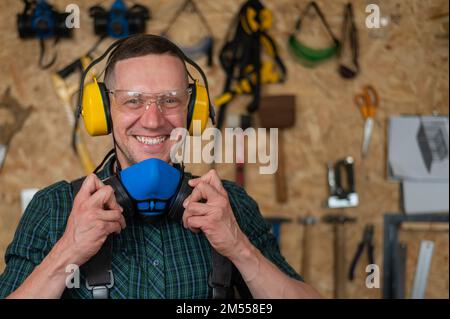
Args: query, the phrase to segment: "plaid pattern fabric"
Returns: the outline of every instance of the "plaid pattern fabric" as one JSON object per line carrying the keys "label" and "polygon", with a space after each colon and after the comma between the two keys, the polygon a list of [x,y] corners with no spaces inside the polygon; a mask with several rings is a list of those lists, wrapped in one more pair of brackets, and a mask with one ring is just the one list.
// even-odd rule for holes
{"label": "plaid pattern fabric", "polygon": [[[196,234],[184,228],[180,223],[167,219],[153,226],[136,218],[126,217],[127,226],[120,234],[113,237],[112,271],[114,275],[114,285],[110,292],[110,298],[212,298],[212,290],[208,285],[207,281],[211,266],[210,244],[202,233]],[[38,192],[28,206],[19,224],[12,242],[8,247],[5,255],[6,269],[0,277],[0,298],[4,298],[19,287],[36,266],[43,260],[64,232],[68,217],[72,208],[73,198],[69,182],[61,181]],[[228,193],[233,211],[242,230],[259,250],[285,273],[299,280],[303,280],[288,264],[281,255],[274,236],[270,232],[270,226],[262,217],[255,201],[247,195],[244,189],[229,181],[222,181]],[[92,292],[85,287],[85,279],[81,270],[80,288],[65,289],[62,298],[92,298]],[[105,178],[111,174],[113,162],[111,159],[104,169],[98,173],[100,178]]]}

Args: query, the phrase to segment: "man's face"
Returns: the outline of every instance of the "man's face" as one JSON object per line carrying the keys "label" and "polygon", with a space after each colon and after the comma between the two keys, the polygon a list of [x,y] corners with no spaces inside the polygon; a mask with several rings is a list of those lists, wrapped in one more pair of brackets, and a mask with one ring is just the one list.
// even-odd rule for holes
{"label": "man's face", "polygon": [[[174,114],[162,114],[154,102],[139,117],[118,106],[111,95],[111,113],[114,135],[117,145],[117,157],[123,169],[148,158],[157,158],[169,162],[171,147],[177,142],[169,139],[171,132],[174,128],[186,126],[187,110],[187,104]],[[115,64],[113,87],[108,87],[109,90],[123,90],[150,93],[157,93],[175,90],[182,90],[187,88],[187,83],[184,63],[176,57],[167,54],[157,55],[153,54],[144,56],[122,60]]]}

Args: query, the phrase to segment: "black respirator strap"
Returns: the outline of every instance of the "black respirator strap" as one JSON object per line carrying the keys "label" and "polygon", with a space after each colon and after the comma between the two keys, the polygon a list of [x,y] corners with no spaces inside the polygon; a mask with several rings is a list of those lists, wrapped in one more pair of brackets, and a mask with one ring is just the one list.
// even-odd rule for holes
{"label": "black respirator strap", "polygon": [[209,275],[208,280],[208,284],[212,289],[212,299],[227,299],[234,298],[234,292],[232,288],[233,265],[229,259],[225,257],[218,253],[215,249],[211,247],[212,269]]}
{"label": "black respirator strap", "polygon": [[[86,285],[89,290],[92,290],[93,298],[96,299],[109,299],[109,290],[114,284],[114,278],[111,270],[112,254],[112,235],[109,235],[100,249],[91,259],[81,266],[82,271],[86,274]],[[83,177],[70,183],[72,189],[73,199],[77,195],[86,177]]]}
{"label": "black respirator strap", "polygon": [[[208,277],[208,284],[212,289],[212,295],[213,299],[225,299],[234,297],[234,292],[232,287],[233,271],[233,265],[229,259],[221,255],[211,246],[212,269]],[[193,178],[191,174],[183,171],[183,173],[179,188],[168,212],[168,218],[181,222],[184,211],[183,202],[192,192],[193,188],[188,184],[189,180]]]}

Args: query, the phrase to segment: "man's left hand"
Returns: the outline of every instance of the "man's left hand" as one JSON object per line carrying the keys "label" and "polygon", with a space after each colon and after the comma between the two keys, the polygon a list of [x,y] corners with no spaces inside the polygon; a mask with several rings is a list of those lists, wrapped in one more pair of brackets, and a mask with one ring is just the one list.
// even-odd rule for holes
{"label": "man's left hand", "polygon": [[229,258],[238,253],[243,243],[247,242],[247,238],[239,227],[232,210],[227,193],[223,186],[219,177],[215,170],[210,170],[207,174],[189,181],[189,185],[194,188],[191,195],[186,198],[183,205],[185,209],[183,216],[183,226],[194,232],[202,231],[205,235],[215,250],[224,256]]}

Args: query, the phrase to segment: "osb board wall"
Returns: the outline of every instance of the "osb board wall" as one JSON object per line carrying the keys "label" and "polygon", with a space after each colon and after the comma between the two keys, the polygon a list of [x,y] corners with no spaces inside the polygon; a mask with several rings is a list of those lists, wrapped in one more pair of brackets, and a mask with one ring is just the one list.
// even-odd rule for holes
{"label": "osb board wall", "polygon": [[[334,211],[323,207],[327,196],[326,163],[350,155],[355,158],[356,188],[360,196],[360,205],[356,208],[339,211],[358,218],[358,222],[347,226],[347,250],[345,255],[349,264],[366,223],[375,223],[375,261],[382,266],[383,213],[399,211],[399,184],[386,181],[386,136],[388,117],[401,114],[429,114],[434,111],[448,115],[448,40],[438,37],[448,31],[448,19],[429,20],[431,16],[448,11],[448,2],[444,0],[353,1],[357,26],[359,30],[361,74],[354,80],[344,80],[337,74],[337,60],[330,61],[314,69],[305,68],[293,59],[287,49],[287,38],[292,29],[299,12],[308,2],[291,0],[265,1],[265,5],[274,13],[274,25],[270,32],[276,40],[288,70],[288,80],[285,84],[265,86],[263,94],[293,93],[297,95],[296,125],[285,132],[287,180],[289,201],[283,205],[276,203],[274,193],[274,176],[258,174],[259,165],[248,165],[246,171],[246,190],[258,203],[263,215],[289,217],[294,220],[302,216],[313,215],[319,218]],[[23,9],[20,1],[8,0],[0,2],[0,22],[1,38],[0,91],[10,86],[14,95],[20,97],[23,105],[33,105],[35,110],[13,139],[0,178],[0,255],[4,254],[20,218],[20,190],[26,188],[42,188],[61,179],[71,180],[83,174],[83,170],[70,148],[71,131],[61,104],[52,88],[50,72],[37,69],[38,41],[19,41],[15,27],[15,14]],[[408,289],[410,289],[417,258],[419,239],[433,239],[436,245],[427,297],[448,297],[448,232],[433,232],[425,231],[403,236],[409,247],[408,264]],[[242,1],[216,1],[196,0],[213,29],[215,44],[215,66],[207,68],[205,58],[198,60],[209,78],[212,95],[217,96],[221,92],[224,76],[216,57],[230,24]],[[325,297],[333,297],[333,283],[332,234],[330,225],[319,222],[311,230],[312,252],[310,281]],[[353,102],[353,96],[364,84],[372,84],[379,92],[381,104],[377,114],[368,158],[362,160],[360,153],[363,121]],[[97,38],[92,33],[92,22],[87,13],[90,1],[75,1],[81,8],[81,28],[75,31],[73,41],[62,41],[57,45],[58,59],[50,71],[58,70],[88,50]],[[281,250],[288,261],[296,270],[300,271],[302,227],[295,222],[282,227]],[[198,18],[188,13],[182,16],[170,32],[174,40],[184,44],[194,43],[206,34]],[[140,1],[150,6],[153,15],[146,32],[160,34],[182,1]],[[382,14],[394,14],[397,18],[385,29],[372,36],[364,24],[366,16],[365,6],[372,2],[380,4]],[[367,261],[363,254],[354,282],[347,282],[347,297],[352,298],[381,298],[381,289],[366,289],[364,266]],[[335,33],[340,37],[344,1],[318,1]],[[100,162],[111,144],[110,137],[92,139],[84,136],[96,164]],[[320,44],[323,33],[314,21],[304,35]],[[239,98],[229,106],[229,113],[243,112],[249,99]],[[234,180],[234,167],[222,164],[217,167],[222,178]],[[196,174],[206,173],[207,165],[188,166]],[[60,10],[73,1],[57,1]],[[97,52],[102,52],[109,42],[104,42]],[[0,271],[4,270],[4,259],[0,263]],[[111,1],[103,1],[107,6]]]}

